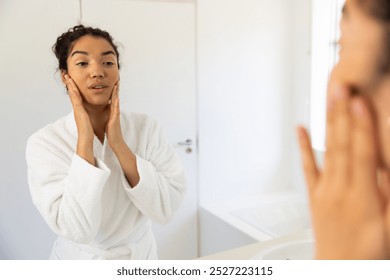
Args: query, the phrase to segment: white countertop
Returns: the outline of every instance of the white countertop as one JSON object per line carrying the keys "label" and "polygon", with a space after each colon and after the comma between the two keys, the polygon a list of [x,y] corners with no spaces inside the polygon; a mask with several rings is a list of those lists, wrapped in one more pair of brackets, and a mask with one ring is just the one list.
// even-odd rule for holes
{"label": "white countertop", "polygon": [[[293,213],[289,211],[287,215],[282,216],[286,219],[282,220],[274,214],[279,210],[283,210],[283,205],[288,206],[289,202],[298,201],[302,201],[302,204],[307,204],[306,197],[302,194],[295,191],[287,190],[281,190],[283,191],[265,193],[256,195],[237,197],[230,200],[219,201],[200,205],[201,208],[211,213],[223,221],[237,229],[252,238],[261,242],[271,240],[291,233],[291,230],[302,231],[306,228],[310,228],[310,225],[304,226],[306,225],[299,226],[300,222],[309,221],[309,211],[307,207],[299,212],[298,220],[288,220],[293,218]],[[275,232],[269,227],[269,222],[265,221],[262,221],[262,227],[256,226],[256,217],[252,214],[256,212],[263,213],[267,217],[274,223],[279,220],[279,225],[287,229],[283,232]],[[237,214],[240,210],[243,214],[246,210],[248,217],[251,213],[253,217],[252,223],[244,220],[245,215],[241,215],[241,219]]]}
{"label": "white countertop", "polygon": [[273,239],[267,241],[255,243],[245,246],[240,247],[222,252],[198,258],[200,260],[249,260],[259,252],[268,248],[291,241],[303,239],[312,238],[312,230],[306,230],[304,231],[290,235]]}

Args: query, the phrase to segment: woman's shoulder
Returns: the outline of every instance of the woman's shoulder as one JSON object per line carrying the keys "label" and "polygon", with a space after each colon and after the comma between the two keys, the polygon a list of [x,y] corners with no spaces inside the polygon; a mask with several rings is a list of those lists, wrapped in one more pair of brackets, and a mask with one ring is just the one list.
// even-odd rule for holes
{"label": "woman's shoulder", "polygon": [[69,129],[68,124],[70,122],[69,118],[72,116],[69,114],[51,123],[50,123],[39,129],[31,135],[28,139],[27,143],[31,145],[31,144],[36,143],[34,144],[43,143],[55,142],[64,138],[67,133]]}

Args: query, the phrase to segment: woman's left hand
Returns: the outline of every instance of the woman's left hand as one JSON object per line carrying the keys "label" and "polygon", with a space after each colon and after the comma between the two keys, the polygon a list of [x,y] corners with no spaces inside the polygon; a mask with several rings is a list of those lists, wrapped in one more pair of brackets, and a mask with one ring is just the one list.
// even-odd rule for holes
{"label": "woman's left hand", "polygon": [[390,257],[389,245],[390,241],[390,197],[380,190],[389,189],[388,173],[382,170],[382,180],[377,180],[377,173],[380,169],[378,157],[378,144],[376,140],[375,121],[365,100],[361,97],[353,97],[347,87],[339,87],[335,94],[331,93],[327,116],[327,149],[325,154],[324,167],[321,171],[315,161],[308,135],[305,129],[299,128],[298,133],[306,180],[308,186],[313,222],[317,245],[317,258],[324,259],[382,259]]}
{"label": "woman's left hand", "polygon": [[106,133],[109,145],[114,152],[122,147],[125,143],[122,134],[120,122],[120,117],[119,94],[119,80],[115,86],[114,86],[111,98],[111,103],[108,108],[109,118],[106,125]]}
{"label": "woman's left hand", "polygon": [[129,184],[132,188],[136,186],[139,182],[140,178],[137,167],[136,158],[135,154],[131,150],[127,145],[124,140],[122,134],[120,122],[119,90],[119,81],[114,87],[111,99],[111,103],[108,108],[109,116],[106,126],[106,133],[109,144],[112,150],[115,154],[123,170],[127,180]]}

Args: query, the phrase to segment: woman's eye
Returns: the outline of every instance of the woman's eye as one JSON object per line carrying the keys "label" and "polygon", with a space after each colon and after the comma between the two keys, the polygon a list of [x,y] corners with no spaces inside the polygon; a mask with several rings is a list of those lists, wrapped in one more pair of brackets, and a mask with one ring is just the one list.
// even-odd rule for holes
{"label": "woman's eye", "polygon": [[76,65],[81,66],[85,66],[89,63],[85,62],[79,62],[77,63],[76,64]]}
{"label": "woman's eye", "polygon": [[110,61],[108,62],[107,62],[102,63],[108,66],[113,66],[114,64],[114,63]]}

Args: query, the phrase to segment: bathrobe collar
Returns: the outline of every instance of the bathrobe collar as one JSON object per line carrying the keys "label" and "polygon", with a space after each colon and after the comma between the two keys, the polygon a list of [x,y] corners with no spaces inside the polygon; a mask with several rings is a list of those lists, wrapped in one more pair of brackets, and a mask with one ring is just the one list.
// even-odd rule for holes
{"label": "bathrobe collar", "polygon": [[[108,144],[107,138],[105,133],[104,137],[104,141],[102,144],[96,135],[94,135],[93,146],[94,154],[95,158],[104,159],[107,153],[111,153],[111,150]],[[72,112],[68,114],[65,118],[66,118],[65,123],[67,129],[74,138],[77,143],[78,132],[77,131],[77,127],[74,116],[74,112],[72,110]],[[127,130],[126,129],[126,125],[125,118],[121,112],[120,119],[122,132]]]}

